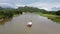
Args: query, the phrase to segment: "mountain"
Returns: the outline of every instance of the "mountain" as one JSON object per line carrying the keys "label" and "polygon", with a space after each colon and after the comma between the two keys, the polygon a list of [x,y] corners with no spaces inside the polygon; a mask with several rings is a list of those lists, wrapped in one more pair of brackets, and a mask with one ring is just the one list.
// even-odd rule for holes
{"label": "mountain", "polygon": [[5,8],[15,8],[15,6],[7,4],[0,4],[0,7]]}
{"label": "mountain", "polygon": [[60,7],[54,7],[50,9],[54,11],[57,10],[55,11],[60,10]]}

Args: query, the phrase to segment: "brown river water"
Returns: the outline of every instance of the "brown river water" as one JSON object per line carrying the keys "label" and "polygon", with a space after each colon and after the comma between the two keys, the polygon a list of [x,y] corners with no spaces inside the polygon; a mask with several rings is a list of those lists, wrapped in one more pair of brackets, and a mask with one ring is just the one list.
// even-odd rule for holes
{"label": "brown river water", "polygon": [[[27,14],[23,14],[18,16],[13,17],[10,21],[5,22],[5,23],[0,25],[0,34],[60,34],[60,24],[58,24],[55,22],[54,22],[46,17],[41,16],[37,14],[29,13],[25,13]],[[26,26],[27,24],[31,19],[32,21],[32,27],[28,27]]]}

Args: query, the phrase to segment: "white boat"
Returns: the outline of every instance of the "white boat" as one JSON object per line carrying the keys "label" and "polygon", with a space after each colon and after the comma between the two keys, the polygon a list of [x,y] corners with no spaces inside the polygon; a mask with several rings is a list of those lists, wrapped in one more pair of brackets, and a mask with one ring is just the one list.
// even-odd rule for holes
{"label": "white boat", "polygon": [[32,25],[32,21],[30,22],[28,22],[27,25],[29,27],[33,26]]}

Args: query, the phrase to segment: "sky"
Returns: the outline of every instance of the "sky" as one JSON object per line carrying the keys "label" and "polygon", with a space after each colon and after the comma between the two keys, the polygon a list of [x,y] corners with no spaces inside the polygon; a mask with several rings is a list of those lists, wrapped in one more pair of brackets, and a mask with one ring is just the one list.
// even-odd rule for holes
{"label": "sky", "polygon": [[11,7],[15,8],[23,6],[27,6],[36,7],[42,9],[49,10],[56,9],[60,7],[60,0],[0,0],[0,6],[7,7]]}

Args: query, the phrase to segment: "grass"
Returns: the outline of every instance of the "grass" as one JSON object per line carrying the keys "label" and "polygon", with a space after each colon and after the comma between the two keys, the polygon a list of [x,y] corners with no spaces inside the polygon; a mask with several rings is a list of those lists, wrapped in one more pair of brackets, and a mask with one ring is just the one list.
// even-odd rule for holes
{"label": "grass", "polygon": [[46,14],[40,13],[41,16],[48,17],[48,19],[52,19],[51,20],[56,22],[60,24],[60,17],[56,17],[56,15],[48,14]]}

